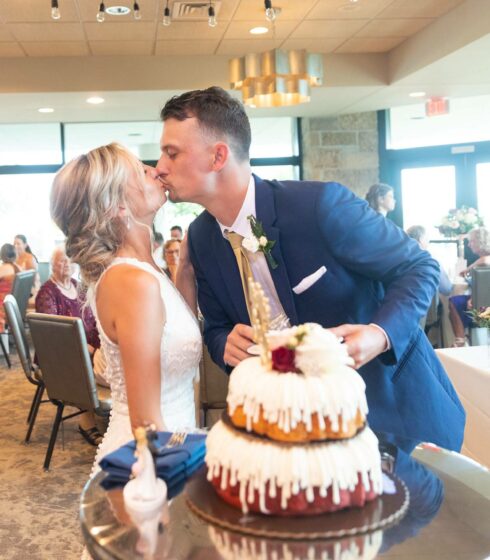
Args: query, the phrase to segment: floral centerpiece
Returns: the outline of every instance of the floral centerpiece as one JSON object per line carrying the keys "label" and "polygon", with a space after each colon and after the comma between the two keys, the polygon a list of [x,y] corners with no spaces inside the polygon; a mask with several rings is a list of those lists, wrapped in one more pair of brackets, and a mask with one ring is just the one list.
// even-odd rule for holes
{"label": "floral centerpiece", "polygon": [[469,310],[467,313],[472,319],[477,328],[485,328],[490,329],[490,307],[479,307],[481,308]]}
{"label": "floral centerpiece", "polygon": [[483,220],[478,214],[477,210],[471,207],[462,206],[460,209],[451,209],[447,215],[442,219],[442,223],[440,225],[436,226],[440,233],[446,237],[452,238],[467,234],[470,231],[475,228],[483,225]]}

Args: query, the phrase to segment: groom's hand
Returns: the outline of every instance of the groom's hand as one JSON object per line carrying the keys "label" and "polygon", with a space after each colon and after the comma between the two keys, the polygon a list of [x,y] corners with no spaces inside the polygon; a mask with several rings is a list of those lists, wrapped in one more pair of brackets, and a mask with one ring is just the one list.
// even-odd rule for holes
{"label": "groom's hand", "polygon": [[387,349],[387,340],[381,329],[372,325],[352,324],[345,324],[334,328],[328,329],[335,335],[343,338],[349,354],[355,361],[355,368],[357,369],[369,362]]}
{"label": "groom's hand", "polygon": [[224,361],[226,364],[234,367],[243,360],[251,356],[247,353],[247,349],[254,344],[252,327],[244,324],[237,324],[230,333],[227,338],[224,354]]}

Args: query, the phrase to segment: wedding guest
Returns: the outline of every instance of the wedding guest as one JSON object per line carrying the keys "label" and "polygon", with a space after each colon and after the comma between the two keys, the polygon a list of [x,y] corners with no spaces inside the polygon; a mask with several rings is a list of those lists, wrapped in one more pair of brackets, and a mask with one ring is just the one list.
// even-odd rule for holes
{"label": "wedding guest", "polygon": [[[407,228],[407,235],[412,238],[416,240],[419,244],[420,248],[427,251],[429,248],[429,241],[426,230],[423,226],[419,225],[415,225]],[[447,296],[452,292],[452,283],[444,269],[440,266],[439,293]]]}
{"label": "wedding guest", "polygon": [[157,231],[153,231],[153,259],[156,264],[162,269],[166,269],[166,264],[164,256],[164,239],[162,234]]}
{"label": "wedding guest", "polygon": [[3,304],[6,295],[11,294],[15,274],[21,270],[16,263],[16,252],[14,246],[10,244],[4,244],[0,250],[0,261],[1,259],[0,268],[0,333],[5,330],[5,314]]}
{"label": "wedding guest", "polygon": [[183,231],[182,227],[178,225],[173,225],[170,230],[171,238],[177,240],[181,241],[183,238]]}
{"label": "wedding guest", "polygon": [[392,186],[382,183],[374,183],[369,189],[365,198],[371,208],[386,217],[388,213],[395,209],[396,201],[394,197],[394,191]]}
{"label": "wedding guest", "polygon": [[181,241],[177,239],[172,239],[165,242],[164,249],[164,254],[167,267],[165,270],[167,274],[174,284],[176,283],[177,272],[180,258]]}
{"label": "wedding guest", "polygon": [[[55,315],[75,317],[80,317],[83,321],[87,342],[87,346],[92,359],[95,353],[100,346],[100,342],[94,317],[89,308],[83,305],[83,300],[80,296],[78,284],[76,280],[72,278],[73,268],[70,260],[67,256],[63,246],[57,246],[54,251],[51,258],[52,275],[42,286],[35,299],[35,308],[37,312]],[[102,437],[95,424],[95,419],[92,413],[87,412],[79,416],[79,431],[86,441],[95,446],[102,442]]]}
{"label": "wedding guest", "polygon": [[17,234],[14,239],[14,244],[17,255],[16,263],[21,270],[37,270],[38,266],[38,262],[29,245],[27,242],[26,236],[22,234]]}
{"label": "wedding guest", "polygon": [[[472,308],[471,301],[471,294],[452,296],[449,300],[449,315],[455,338],[455,346],[466,346],[466,332],[472,325],[471,317],[467,313]],[[472,230],[468,233],[468,247],[479,257],[476,261],[459,274],[469,277],[473,268],[484,266],[490,266],[490,231],[485,227],[479,227]]]}
{"label": "wedding guest", "polygon": [[161,142],[162,154],[156,168],[172,202],[199,202],[205,209],[189,227],[188,238],[189,263],[180,260],[177,283],[192,289],[195,275],[198,285],[199,307],[204,316],[204,337],[213,360],[227,371],[250,355],[249,350],[254,342],[249,310],[250,305],[244,269],[250,267],[253,277],[261,283],[270,303],[271,323],[284,325],[317,322],[342,339],[366,385],[370,425],[374,430],[391,432],[406,438],[430,441],[450,449],[460,449],[464,435],[465,414],[457,395],[433,349],[419,327],[419,321],[426,313],[439,281],[438,263],[393,223],[374,211],[348,189],[336,182],[292,181],[281,182],[264,180],[253,174],[250,165],[251,127],[243,105],[220,87],[185,92],[169,100],[160,113],[164,124]]}

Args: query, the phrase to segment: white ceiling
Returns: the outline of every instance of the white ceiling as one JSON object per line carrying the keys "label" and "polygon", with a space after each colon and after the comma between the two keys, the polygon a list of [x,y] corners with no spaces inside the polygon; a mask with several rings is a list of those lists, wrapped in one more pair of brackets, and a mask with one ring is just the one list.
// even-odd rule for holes
{"label": "white ceiling", "polygon": [[[0,122],[104,121],[157,120],[161,106],[171,95],[187,89],[218,85],[228,88],[228,61],[230,57],[273,47],[302,48],[325,54],[325,86],[313,90],[311,102],[291,108],[249,111],[252,116],[290,115],[312,116],[372,110],[415,102],[407,94],[420,89],[431,95],[458,97],[490,93],[490,67],[487,54],[490,50],[490,0],[326,0],[272,0],[282,10],[275,27],[265,36],[251,36],[248,31],[252,26],[265,24],[262,0],[222,0],[216,28],[210,29],[205,21],[173,21],[170,27],[161,26],[164,0],[139,0],[143,20],[135,21],[131,15],[120,18],[108,16],[103,24],[95,22],[98,0],[59,0],[62,19],[55,22],[50,20],[50,0],[3,0],[0,4]],[[101,95],[107,100],[103,105],[89,106],[84,101],[91,94]],[[40,106],[53,106],[55,113],[42,115],[37,111]],[[132,0],[118,0],[116,4],[132,6]],[[116,1],[106,0],[106,6],[115,5]]]}

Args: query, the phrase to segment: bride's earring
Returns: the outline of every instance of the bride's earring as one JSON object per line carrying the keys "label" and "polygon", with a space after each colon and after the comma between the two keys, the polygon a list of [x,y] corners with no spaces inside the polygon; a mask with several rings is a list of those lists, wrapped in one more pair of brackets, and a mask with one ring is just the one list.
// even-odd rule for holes
{"label": "bride's earring", "polygon": [[129,231],[131,227],[130,221],[130,218],[128,214],[126,217],[126,226]]}

